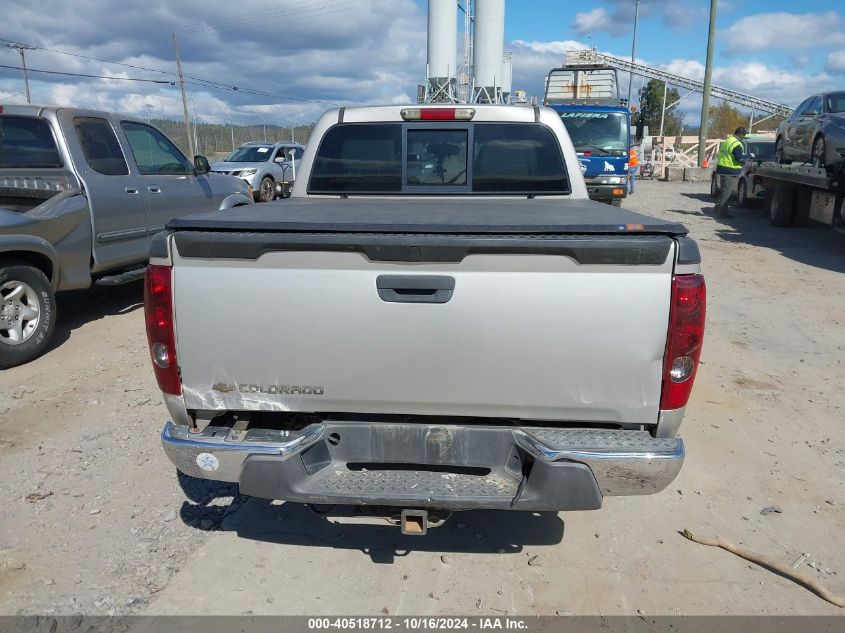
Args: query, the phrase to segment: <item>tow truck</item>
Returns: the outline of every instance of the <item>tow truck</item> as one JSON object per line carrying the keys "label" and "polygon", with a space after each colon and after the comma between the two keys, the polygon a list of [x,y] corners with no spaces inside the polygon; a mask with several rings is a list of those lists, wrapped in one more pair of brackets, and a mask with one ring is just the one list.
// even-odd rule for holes
{"label": "tow truck", "polygon": [[755,169],[753,176],[754,183],[764,189],[764,208],[772,224],[779,227],[793,226],[805,226],[810,220],[828,225],[845,234],[845,159],[834,173],[829,173],[824,169],[805,164],[781,164],[774,162],[765,162]]}

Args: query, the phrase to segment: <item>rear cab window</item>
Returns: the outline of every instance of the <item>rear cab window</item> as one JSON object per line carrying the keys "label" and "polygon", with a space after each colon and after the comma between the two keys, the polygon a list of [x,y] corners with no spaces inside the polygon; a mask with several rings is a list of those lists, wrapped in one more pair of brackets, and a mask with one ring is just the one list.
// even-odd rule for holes
{"label": "rear cab window", "polygon": [[36,117],[9,115],[0,115],[0,168],[61,168],[63,164],[53,133],[49,124],[46,120]]}
{"label": "rear cab window", "polygon": [[425,122],[419,123],[337,124],[326,132],[316,153],[308,188],[308,194],[465,194],[562,195],[571,191],[561,149],[553,132],[543,125],[522,123],[466,123],[446,124]]}
{"label": "rear cab window", "polygon": [[94,171],[106,175],[129,175],[127,164],[116,135],[109,122],[102,118],[90,117],[76,117],[74,121],[74,128],[86,162]]}

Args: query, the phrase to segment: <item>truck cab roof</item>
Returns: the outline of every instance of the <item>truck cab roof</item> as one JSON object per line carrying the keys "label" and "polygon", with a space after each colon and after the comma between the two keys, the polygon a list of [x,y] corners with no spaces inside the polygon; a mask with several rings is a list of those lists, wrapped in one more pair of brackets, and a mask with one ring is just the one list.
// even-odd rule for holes
{"label": "truck cab roof", "polygon": [[432,114],[432,120],[446,121],[445,113],[449,111],[463,111],[458,116],[466,116],[470,118],[455,118],[450,120],[470,122],[533,122],[542,117],[541,107],[516,107],[507,105],[469,104],[408,104],[406,105],[390,105],[347,107],[328,110],[320,120],[336,118],[338,123],[379,122],[426,120],[423,115],[416,119],[406,117],[414,116],[410,111],[440,112],[439,116]]}
{"label": "truck cab roof", "polygon": [[129,121],[147,124],[146,121],[136,116],[97,109],[72,107],[57,105],[23,104],[8,105],[0,104],[0,115],[6,115],[54,118],[62,111],[70,111],[74,113],[78,116],[83,116],[103,118],[116,118],[122,121]]}

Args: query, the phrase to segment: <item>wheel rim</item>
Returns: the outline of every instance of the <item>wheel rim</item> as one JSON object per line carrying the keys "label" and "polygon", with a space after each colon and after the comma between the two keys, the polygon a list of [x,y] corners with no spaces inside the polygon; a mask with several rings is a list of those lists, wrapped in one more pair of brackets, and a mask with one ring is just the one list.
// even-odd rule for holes
{"label": "wheel rim", "polygon": [[263,179],[261,186],[261,195],[262,199],[268,199],[272,197],[274,185],[272,180],[268,179]]}
{"label": "wheel rim", "polygon": [[815,141],[813,147],[811,161],[814,166],[818,168],[821,168],[825,166],[824,153],[825,155],[825,143],[824,139],[820,138]]}
{"label": "wheel rim", "polygon": [[10,345],[19,345],[27,341],[35,332],[40,321],[40,307],[37,294],[34,289],[25,283],[13,280],[6,283],[0,287],[0,342]]}

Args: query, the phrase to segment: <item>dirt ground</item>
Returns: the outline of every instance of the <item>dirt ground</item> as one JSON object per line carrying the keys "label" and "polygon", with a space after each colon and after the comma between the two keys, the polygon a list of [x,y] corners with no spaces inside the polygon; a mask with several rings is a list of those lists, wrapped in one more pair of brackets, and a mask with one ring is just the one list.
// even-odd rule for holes
{"label": "dirt ground", "polygon": [[600,512],[550,514],[474,512],[458,514],[426,537],[402,537],[395,527],[326,522],[301,506],[240,497],[235,487],[179,482],[157,439],[167,415],[155,386],[145,344],[141,284],[60,296],[58,330],[53,350],[35,362],[0,374],[0,613],[311,614],[836,614],[842,611],[786,580],[726,552],[690,543],[677,533],[684,528],[733,540],[820,579],[839,595],[845,594],[845,391],[842,386],[845,375],[845,237],[826,228],[774,229],[756,211],[734,210],[734,219],[714,220],[705,184],[641,182],[626,207],[686,223],[701,246],[709,292],[708,325],[701,368],[682,430],[688,457],[679,478],[665,492],[649,497],[608,498]]}

